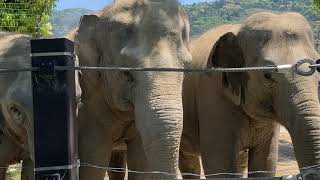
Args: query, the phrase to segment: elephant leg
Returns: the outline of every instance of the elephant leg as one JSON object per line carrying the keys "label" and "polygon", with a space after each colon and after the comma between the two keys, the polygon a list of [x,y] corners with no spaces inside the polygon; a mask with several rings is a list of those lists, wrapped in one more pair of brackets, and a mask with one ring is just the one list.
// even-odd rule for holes
{"label": "elephant leg", "polygon": [[109,180],[124,180],[125,176],[126,173],[121,171],[126,169],[127,151],[125,150],[113,150],[112,153],[109,165],[109,167],[116,168],[121,168],[119,172],[112,171],[108,171]]}
{"label": "elephant leg", "polygon": [[234,117],[233,113],[222,113],[217,111],[212,114],[218,115],[215,117],[202,117],[202,120],[200,122],[200,145],[202,161],[204,172],[207,178],[237,178],[242,177],[241,169],[238,163],[238,154],[240,150],[240,142],[242,141],[241,120]]}
{"label": "elephant leg", "polygon": [[241,172],[243,174],[247,174],[248,170],[248,154],[249,150],[247,149],[243,149],[245,150],[240,151],[237,157],[237,165],[238,163],[239,172]]}
{"label": "elephant leg", "polygon": [[[210,142],[205,142],[209,145],[210,143],[211,145],[202,150],[202,160],[204,171],[206,178],[239,178],[243,176],[237,174],[241,173],[237,160],[237,149],[234,144],[235,144],[235,140],[234,139],[228,140],[227,136],[222,135],[220,136],[224,138],[207,138],[212,140],[208,141]],[[233,143],[228,143],[231,142]]]}
{"label": "elephant leg", "polygon": [[109,161],[111,156],[112,144],[112,128],[111,124],[105,123],[107,124],[99,123],[103,121],[94,120],[94,113],[89,113],[90,111],[86,112],[86,107],[82,107],[79,112],[78,120],[79,122],[79,153],[81,164],[79,171],[79,180],[103,180],[106,175],[106,168],[98,168],[101,167],[109,167]]}
{"label": "elephant leg", "polygon": [[[261,136],[265,139],[252,148],[249,149],[249,154],[248,171],[253,173],[249,173],[248,177],[274,177],[276,172],[276,168],[278,157],[278,142],[279,132],[280,130],[278,125],[274,125],[272,129],[268,128],[268,134],[263,136]],[[258,171],[265,171],[267,172],[259,173],[254,173]]]}
{"label": "elephant leg", "polygon": [[180,148],[179,161],[179,167],[183,177],[183,179],[199,179],[199,178],[201,174],[201,168],[199,156],[196,154],[191,154],[186,152],[181,149]]}
{"label": "elephant leg", "polygon": [[34,180],[34,172],[33,168],[34,166],[33,161],[29,158],[25,158],[27,159],[23,159],[22,164],[21,180]]}
{"label": "elephant leg", "polygon": [[[147,171],[147,161],[146,156],[144,152],[144,148],[143,147],[141,138],[138,136],[134,138],[127,142],[128,152],[127,161],[128,165],[128,169],[132,171],[136,171],[143,172]],[[128,172],[128,179],[133,180],[138,180],[145,179],[149,174],[138,173],[132,172]]]}
{"label": "elephant leg", "polygon": [[[79,170],[79,180],[103,180],[106,174],[106,168],[97,168],[93,166],[102,167],[108,167],[111,154],[112,142],[111,138],[111,134],[108,136],[104,136],[105,132],[100,132],[104,130],[97,128],[96,126],[96,131],[90,131],[85,133],[84,134],[82,130],[79,139],[79,152],[81,164],[82,164]],[[109,132],[111,132],[111,128],[110,130]]]}

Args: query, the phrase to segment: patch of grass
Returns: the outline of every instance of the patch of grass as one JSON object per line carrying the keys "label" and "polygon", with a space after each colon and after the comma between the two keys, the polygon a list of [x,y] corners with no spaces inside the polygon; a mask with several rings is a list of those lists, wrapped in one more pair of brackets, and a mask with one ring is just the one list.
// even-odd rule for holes
{"label": "patch of grass", "polygon": [[18,164],[16,165],[10,166],[7,172],[7,176],[9,179],[10,180],[20,180],[21,178],[21,169],[19,165]]}

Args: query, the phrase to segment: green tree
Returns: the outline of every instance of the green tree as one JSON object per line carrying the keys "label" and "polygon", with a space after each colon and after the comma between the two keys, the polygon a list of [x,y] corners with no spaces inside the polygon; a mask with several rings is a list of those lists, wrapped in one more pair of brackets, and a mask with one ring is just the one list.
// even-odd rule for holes
{"label": "green tree", "polygon": [[314,0],[314,3],[313,3],[315,7],[316,7],[320,8],[320,0]]}
{"label": "green tree", "polygon": [[12,31],[16,32],[29,34],[34,36],[38,35],[44,37],[48,37],[52,36],[51,29],[52,31],[52,26],[49,22],[49,17],[57,0],[0,0],[0,31]]}
{"label": "green tree", "polygon": [[253,14],[257,12],[266,11],[270,11],[283,12],[288,11],[299,12],[307,18],[314,29],[315,33],[319,35],[320,26],[318,18],[320,8],[312,9],[309,6],[316,7],[316,6],[320,7],[320,0],[217,0],[213,1],[186,5],[185,8],[190,18],[192,31],[191,30],[192,35],[196,36],[201,33],[211,28],[222,24],[231,23],[242,23],[244,19]]}

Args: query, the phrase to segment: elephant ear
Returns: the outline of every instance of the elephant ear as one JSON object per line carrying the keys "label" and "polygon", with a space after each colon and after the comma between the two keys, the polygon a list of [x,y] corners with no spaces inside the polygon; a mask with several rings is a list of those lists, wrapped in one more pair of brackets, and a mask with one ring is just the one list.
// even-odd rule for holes
{"label": "elephant ear", "polygon": [[97,65],[99,60],[99,56],[97,47],[96,38],[96,28],[99,18],[95,15],[85,15],[81,17],[80,24],[76,34],[75,41],[75,45],[77,54],[80,60],[80,65]]}
{"label": "elephant ear", "polygon": [[[96,28],[99,21],[99,17],[95,15],[85,15],[81,17],[80,24],[75,36],[75,50],[81,66],[97,66],[100,64],[101,54],[99,53],[98,46],[96,39],[97,33],[97,28]],[[97,82],[100,76],[100,72],[93,72],[91,73],[83,72],[83,76],[80,77],[80,82],[92,82],[93,84]],[[86,79],[86,81],[83,80]]]}
{"label": "elephant ear", "polygon": [[[244,66],[244,60],[242,50],[239,44],[238,36],[231,32],[229,32],[221,36],[212,49],[209,57],[207,65],[210,69],[212,67],[233,68],[239,68]],[[243,73],[222,73],[222,78],[221,80],[224,91],[225,96],[229,99],[235,104],[239,106],[241,104],[242,90],[242,79]]]}

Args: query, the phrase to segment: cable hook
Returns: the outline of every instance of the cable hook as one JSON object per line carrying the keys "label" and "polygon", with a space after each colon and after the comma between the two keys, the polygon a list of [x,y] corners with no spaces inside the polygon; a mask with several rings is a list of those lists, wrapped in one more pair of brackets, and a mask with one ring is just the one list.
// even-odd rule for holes
{"label": "cable hook", "polygon": [[309,59],[302,59],[304,60],[300,60],[294,65],[293,70],[295,72],[300,75],[305,76],[310,76],[315,73],[317,67],[315,66],[316,64],[313,60]]}

